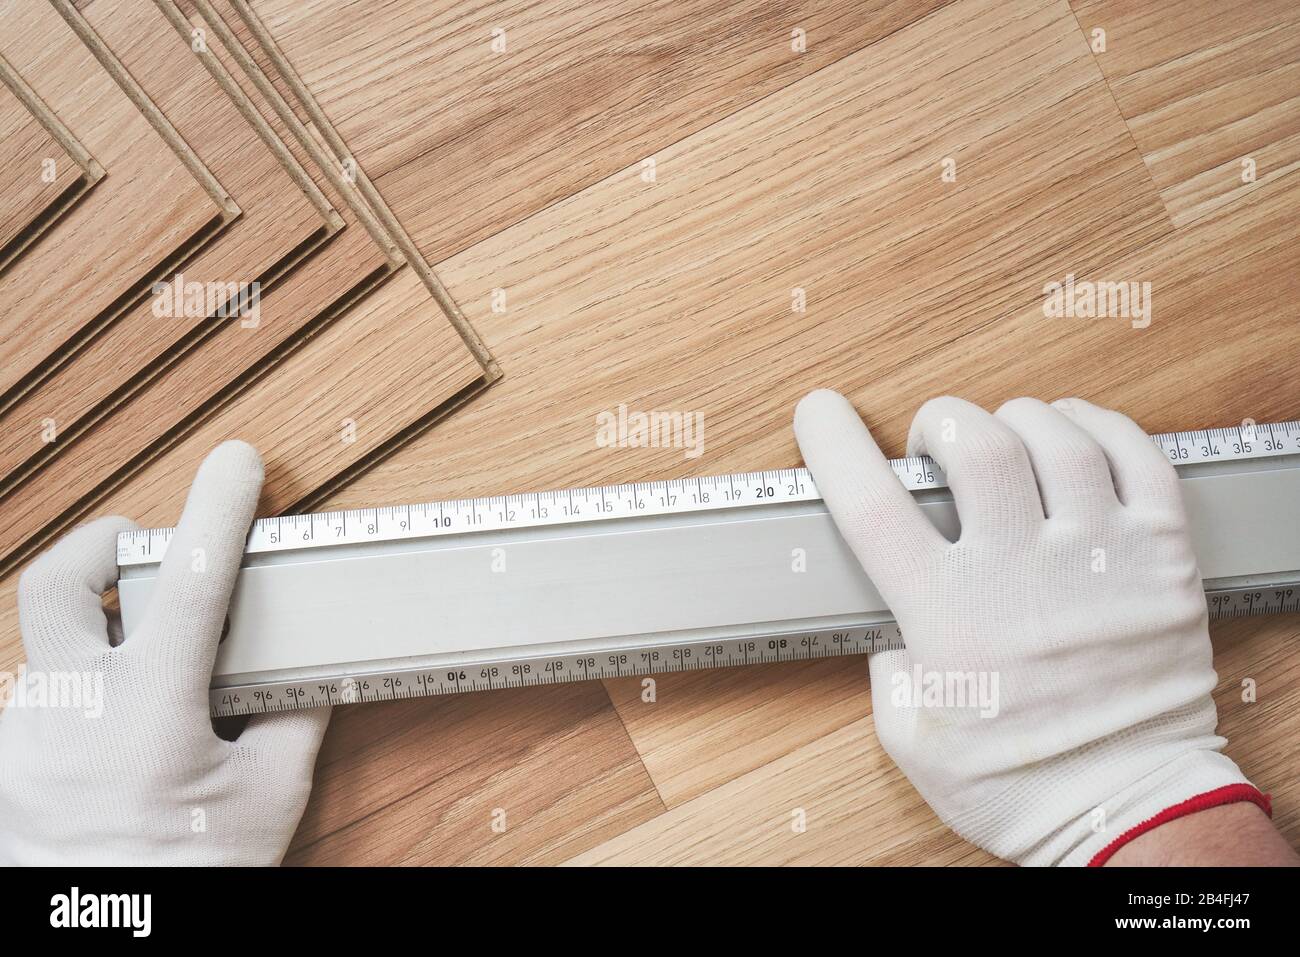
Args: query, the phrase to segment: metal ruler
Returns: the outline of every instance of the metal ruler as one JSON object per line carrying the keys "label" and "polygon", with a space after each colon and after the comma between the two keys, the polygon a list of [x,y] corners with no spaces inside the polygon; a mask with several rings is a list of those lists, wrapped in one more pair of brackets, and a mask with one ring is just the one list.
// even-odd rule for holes
{"label": "metal ruler", "polygon": [[[224,715],[863,653],[902,646],[902,636],[883,601],[838,534],[808,471],[800,468],[260,519],[253,524],[230,610],[230,626],[217,657],[211,694],[212,712]],[[1300,612],[1300,421],[1153,436],[1178,469],[1212,617]],[[125,532],[118,541],[120,603],[127,632],[141,619],[172,529]],[[960,529],[943,473],[928,457],[891,460],[894,471],[941,531],[953,539]]]}

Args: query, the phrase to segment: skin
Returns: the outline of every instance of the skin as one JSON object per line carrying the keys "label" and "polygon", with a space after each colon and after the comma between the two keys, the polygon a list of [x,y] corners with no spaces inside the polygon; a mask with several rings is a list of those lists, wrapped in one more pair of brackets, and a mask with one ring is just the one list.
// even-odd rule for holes
{"label": "skin", "polygon": [[1107,866],[1300,866],[1300,858],[1276,829],[1266,814],[1254,803],[1240,802],[1208,809],[1170,821],[1136,838],[1118,850],[1107,862]]}

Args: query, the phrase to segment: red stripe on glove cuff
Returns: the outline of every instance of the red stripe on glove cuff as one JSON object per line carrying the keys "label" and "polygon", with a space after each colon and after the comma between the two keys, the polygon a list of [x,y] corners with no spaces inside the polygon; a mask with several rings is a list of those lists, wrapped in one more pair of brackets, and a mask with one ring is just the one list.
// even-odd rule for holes
{"label": "red stripe on glove cuff", "polygon": [[1221,787],[1198,795],[1166,809],[1126,831],[1100,851],[1089,862],[1088,867],[1102,867],[1121,848],[1136,838],[1168,822],[1206,809],[1243,801],[1247,801],[1256,804],[1271,818],[1271,796],[1264,794],[1252,785],[1239,783]]}

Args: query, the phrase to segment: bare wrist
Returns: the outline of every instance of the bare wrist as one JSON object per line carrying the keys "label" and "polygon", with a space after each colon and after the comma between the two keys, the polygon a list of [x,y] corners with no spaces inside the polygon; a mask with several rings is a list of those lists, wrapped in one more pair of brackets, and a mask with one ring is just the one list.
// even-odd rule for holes
{"label": "bare wrist", "polygon": [[1106,863],[1115,866],[1300,866],[1300,858],[1275,828],[1263,809],[1250,801],[1236,802],[1212,807],[1172,819],[1137,836],[1117,849]]}

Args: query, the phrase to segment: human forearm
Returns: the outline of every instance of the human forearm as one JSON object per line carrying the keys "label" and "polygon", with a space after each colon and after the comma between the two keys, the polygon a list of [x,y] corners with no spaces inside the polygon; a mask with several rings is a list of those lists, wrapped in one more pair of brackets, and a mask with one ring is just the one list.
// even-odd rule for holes
{"label": "human forearm", "polygon": [[1276,829],[1262,809],[1250,802],[1239,802],[1211,808],[1172,820],[1142,834],[1120,847],[1108,861],[1106,866],[1300,866],[1300,858]]}

